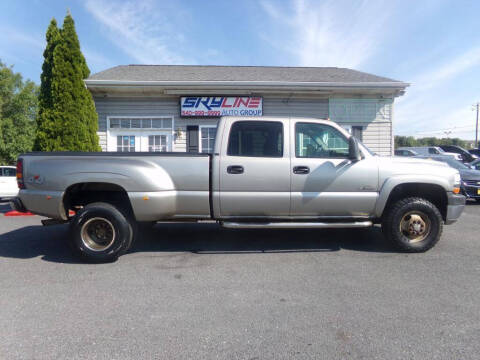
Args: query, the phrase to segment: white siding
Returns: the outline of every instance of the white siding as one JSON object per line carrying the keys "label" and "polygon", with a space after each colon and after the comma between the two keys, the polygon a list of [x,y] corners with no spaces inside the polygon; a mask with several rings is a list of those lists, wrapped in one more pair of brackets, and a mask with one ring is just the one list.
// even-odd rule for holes
{"label": "white siding", "polygon": [[366,99],[344,98],[332,98],[329,102],[329,111],[330,119],[341,124],[355,125],[363,127],[363,142],[373,151],[381,155],[392,155],[393,144],[392,133],[392,125],[393,99]]}
{"label": "white siding", "polygon": [[106,131],[98,131],[97,134],[99,138],[99,144],[102,150],[103,151],[107,151],[107,135]]}
{"label": "white siding", "polygon": [[380,121],[376,121],[369,124],[364,128],[363,133],[363,143],[374,152],[380,155],[384,155],[388,156],[392,154],[392,139],[391,135],[392,123],[387,121],[382,122]]}
{"label": "white siding", "polygon": [[[94,98],[99,119],[99,132],[106,132],[107,116],[172,116],[174,119],[174,140],[173,151],[186,151],[186,124],[194,124],[196,120],[190,120],[180,117],[179,108],[179,97],[160,97],[156,98],[150,97],[143,98],[127,97],[114,98],[108,97],[100,98]],[[204,119],[199,121],[203,124],[216,124],[216,119]]]}
{"label": "white siding", "polygon": [[268,97],[263,97],[263,116],[285,116],[308,117],[320,118],[324,119],[328,118],[329,104],[328,99],[312,99],[290,98]]}

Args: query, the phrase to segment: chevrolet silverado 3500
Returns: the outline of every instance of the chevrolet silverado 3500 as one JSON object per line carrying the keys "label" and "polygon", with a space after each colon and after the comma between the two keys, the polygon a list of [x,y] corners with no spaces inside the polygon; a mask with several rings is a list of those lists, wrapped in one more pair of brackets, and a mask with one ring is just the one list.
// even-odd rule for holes
{"label": "chevrolet silverado 3500", "polygon": [[18,196],[11,202],[16,210],[31,212],[51,218],[48,222],[69,222],[71,231],[69,242],[74,251],[85,260],[95,262],[113,261],[131,247],[139,225],[165,221],[215,221],[228,228],[365,228],[380,223],[386,238],[402,251],[423,252],[434,246],[441,236],[443,224],[451,224],[458,219],[465,206],[465,199],[460,193],[460,177],[457,171],[438,162],[400,157],[381,157],[375,155],[337,124],[326,120],[294,118],[256,117],[247,118],[225,117],[219,121],[213,154],[185,153],[30,153],[19,156],[17,166]]}

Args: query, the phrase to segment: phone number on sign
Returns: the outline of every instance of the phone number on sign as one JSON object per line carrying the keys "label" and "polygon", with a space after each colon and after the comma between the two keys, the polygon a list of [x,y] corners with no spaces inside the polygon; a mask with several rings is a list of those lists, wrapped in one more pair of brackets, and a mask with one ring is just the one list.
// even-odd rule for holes
{"label": "phone number on sign", "polygon": [[181,112],[181,116],[220,116],[222,112],[218,111],[208,111],[198,110],[192,111],[186,110],[182,110]]}

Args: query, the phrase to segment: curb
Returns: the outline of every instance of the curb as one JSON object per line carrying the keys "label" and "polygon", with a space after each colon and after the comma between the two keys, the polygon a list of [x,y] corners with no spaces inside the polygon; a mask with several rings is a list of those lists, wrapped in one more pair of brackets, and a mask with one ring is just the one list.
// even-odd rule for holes
{"label": "curb", "polygon": [[4,216],[35,216],[35,214],[33,214],[30,212],[21,212],[14,210],[13,210],[5,213]]}

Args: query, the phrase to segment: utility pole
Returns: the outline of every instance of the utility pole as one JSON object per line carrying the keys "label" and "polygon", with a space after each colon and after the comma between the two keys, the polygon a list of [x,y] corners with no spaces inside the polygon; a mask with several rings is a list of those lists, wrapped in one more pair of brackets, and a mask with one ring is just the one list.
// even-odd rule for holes
{"label": "utility pole", "polygon": [[479,109],[480,103],[478,102],[474,105],[474,109],[476,109],[476,122],[475,139],[475,148],[478,149],[479,149],[478,138],[478,129],[479,113]]}

